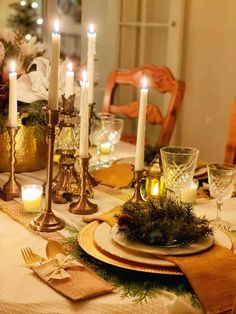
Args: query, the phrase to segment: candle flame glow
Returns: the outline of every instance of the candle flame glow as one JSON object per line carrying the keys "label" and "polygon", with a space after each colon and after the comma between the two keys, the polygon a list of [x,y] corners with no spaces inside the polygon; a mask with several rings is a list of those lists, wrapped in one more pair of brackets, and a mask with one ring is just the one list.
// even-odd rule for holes
{"label": "candle flame glow", "polygon": [[142,85],[143,89],[147,88],[147,80],[148,79],[144,78],[142,80]]}
{"label": "candle flame glow", "polygon": [[60,24],[58,19],[56,19],[54,23],[54,31],[55,33],[59,33],[60,31]]}
{"label": "candle flame glow", "polygon": [[152,189],[151,194],[151,195],[156,196],[158,195],[159,191],[159,184],[157,183],[155,183]]}
{"label": "candle flame glow", "polygon": [[71,72],[73,71],[73,66],[71,62],[70,61],[67,65],[67,69],[70,73]]}
{"label": "candle flame glow", "polygon": [[15,72],[16,70],[16,62],[14,61],[13,60],[10,64],[9,69],[10,67],[10,72]]}
{"label": "candle flame glow", "polygon": [[89,31],[90,33],[94,33],[94,24],[90,24],[89,27]]}
{"label": "candle flame glow", "polygon": [[88,80],[88,75],[86,70],[83,70],[82,74],[82,78],[83,82],[87,82]]}

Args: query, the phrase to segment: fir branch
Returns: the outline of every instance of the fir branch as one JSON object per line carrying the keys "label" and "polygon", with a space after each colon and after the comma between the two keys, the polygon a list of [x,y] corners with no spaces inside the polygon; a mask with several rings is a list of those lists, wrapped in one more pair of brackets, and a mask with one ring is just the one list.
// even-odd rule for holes
{"label": "fir branch", "polygon": [[209,222],[205,217],[201,218],[196,216],[192,206],[187,204],[179,203],[171,199],[163,197],[156,200],[151,200],[151,199],[144,203],[135,203],[131,201],[126,202],[122,207],[122,211],[121,214],[117,215],[118,220],[119,232],[123,233],[128,239],[145,243],[163,246],[174,245],[185,245],[200,241],[204,238],[213,234],[212,228],[210,227]]}

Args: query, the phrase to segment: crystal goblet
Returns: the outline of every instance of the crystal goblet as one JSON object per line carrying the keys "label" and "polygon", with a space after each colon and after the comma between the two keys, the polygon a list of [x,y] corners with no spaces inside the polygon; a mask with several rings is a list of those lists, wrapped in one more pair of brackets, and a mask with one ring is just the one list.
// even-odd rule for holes
{"label": "crystal goblet", "polygon": [[124,125],[124,120],[123,120],[119,118],[115,118],[105,122],[105,125],[106,127],[109,131],[109,141],[111,144],[111,160],[116,160],[115,156],[114,155],[115,145],[117,145],[119,143],[123,129]]}
{"label": "crystal goblet", "polygon": [[160,149],[163,169],[165,182],[167,190],[171,193],[174,193],[174,197],[179,201],[181,191],[189,185],[193,179],[194,172],[196,164],[198,158],[199,150],[195,148],[188,147],[174,146],[170,146],[168,147],[164,147]]}
{"label": "crystal goblet", "polygon": [[96,146],[97,158],[95,165],[96,166],[98,167],[109,166],[110,162],[110,156],[112,144],[110,141],[109,136],[110,131],[109,130],[109,122],[114,119],[112,118],[115,116],[109,113],[98,113],[96,118],[93,122],[90,135],[90,142],[91,144]]}
{"label": "crystal goblet", "polygon": [[230,198],[232,194],[234,187],[234,180],[236,173],[236,166],[233,164],[223,164],[213,163],[207,165],[208,175],[208,179],[210,194],[212,197],[216,199],[217,211],[216,217],[213,221],[215,224],[223,226],[230,225],[223,221],[221,217],[221,213],[223,205],[224,200]]}

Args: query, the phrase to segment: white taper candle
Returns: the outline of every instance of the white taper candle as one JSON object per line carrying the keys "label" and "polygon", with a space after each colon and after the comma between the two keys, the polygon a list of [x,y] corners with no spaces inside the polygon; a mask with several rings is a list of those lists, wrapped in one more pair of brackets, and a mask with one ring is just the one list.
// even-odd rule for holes
{"label": "white taper candle", "polygon": [[90,24],[89,28],[89,32],[87,33],[88,41],[87,61],[88,80],[89,82],[88,94],[88,98],[89,104],[93,104],[94,102],[94,57],[96,53],[96,34],[94,31],[94,24]]}
{"label": "white taper candle", "polygon": [[8,122],[8,126],[11,127],[17,127],[17,80],[16,65],[15,61],[12,61],[10,65],[9,80],[9,103]]}
{"label": "white taper candle", "polygon": [[59,74],[58,72],[60,56],[60,41],[59,22],[57,19],[54,24],[54,31],[52,34],[51,58],[51,69],[50,74],[49,89],[48,104],[48,108],[52,110],[57,110],[58,108],[58,78]]}
{"label": "white taper candle", "polygon": [[141,90],[140,99],[139,114],[138,121],[137,140],[136,144],[135,163],[135,171],[139,171],[144,169],[144,152],[145,138],[146,118],[147,97],[148,90],[147,87],[147,80],[143,78],[143,86]]}
{"label": "white taper candle", "polygon": [[79,153],[80,157],[85,158],[83,157],[88,157],[88,145],[89,121],[89,117],[88,112],[89,114],[88,99],[88,87],[89,85],[87,77],[87,71],[83,71],[82,76],[83,74],[83,80],[80,82],[81,86],[81,95],[80,116],[80,146]]}
{"label": "white taper candle", "polygon": [[66,76],[65,89],[65,97],[66,99],[70,97],[72,94],[73,96],[74,90],[74,77],[73,66],[71,62],[69,62],[67,66]]}

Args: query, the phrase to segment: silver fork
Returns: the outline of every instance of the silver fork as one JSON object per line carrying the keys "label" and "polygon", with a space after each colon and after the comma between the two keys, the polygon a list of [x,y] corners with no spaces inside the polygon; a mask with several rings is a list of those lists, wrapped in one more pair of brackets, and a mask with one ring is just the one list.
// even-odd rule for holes
{"label": "silver fork", "polygon": [[21,251],[23,258],[25,262],[28,266],[36,265],[40,265],[45,259],[34,253],[30,248],[31,247],[24,247],[26,248],[22,248]]}

